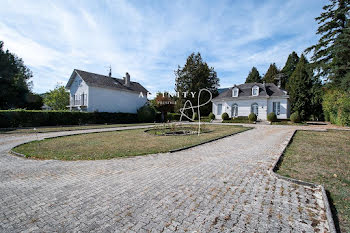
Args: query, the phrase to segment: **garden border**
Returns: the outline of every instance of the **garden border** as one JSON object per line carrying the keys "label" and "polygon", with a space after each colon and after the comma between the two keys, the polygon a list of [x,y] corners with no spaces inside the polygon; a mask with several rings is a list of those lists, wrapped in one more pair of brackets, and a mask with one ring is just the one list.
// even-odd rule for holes
{"label": "garden border", "polygon": [[284,156],[287,149],[293,141],[293,139],[297,131],[324,131],[322,130],[298,130],[296,129],[291,136],[285,142],[285,146],[283,150],[279,155],[277,160],[274,162],[273,166],[269,169],[269,173],[274,176],[278,179],[282,179],[288,182],[313,188],[320,188],[322,193],[322,197],[324,202],[326,212],[327,220],[329,227],[329,232],[332,233],[337,233],[336,227],[335,226],[332,212],[330,206],[329,202],[325,189],[323,185],[316,184],[300,180],[287,177],[280,175],[276,173],[280,166],[283,161]]}

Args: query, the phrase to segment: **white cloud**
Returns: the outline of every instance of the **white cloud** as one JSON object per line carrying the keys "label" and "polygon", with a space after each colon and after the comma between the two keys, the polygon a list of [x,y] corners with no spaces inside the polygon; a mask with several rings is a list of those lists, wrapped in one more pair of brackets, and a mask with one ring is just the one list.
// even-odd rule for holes
{"label": "white cloud", "polygon": [[323,4],[317,0],[306,2],[299,0],[282,2],[275,0],[263,2],[221,2],[183,1],[150,3],[146,5],[143,1],[137,4],[123,0],[115,1],[108,0],[95,2],[73,2],[69,1],[52,3],[47,1],[23,2],[5,1],[0,11],[0,39],[5,41],[5,46],[22,58],[34,72],[34,91],[42,92],[54,87],[57,82],[67,81],[73,69],[78,68],[100,73],[107,73],[107,66],[112,65],[114,76],[123,76],[128,70],[132,79],[140,82],[153,92],[166,90],[171,92],[174,87],[174,71],[178,65],[183,65],[191,52],[201,52],[208,64],[215,67],[224,86],[236,81],[243,81],[250,68],[255,64],[263,74],[269,63],[276,62],[280,67],[293,49],[299,52],[316,40],[314,35],[316,24],[313,19],[318,15]]}

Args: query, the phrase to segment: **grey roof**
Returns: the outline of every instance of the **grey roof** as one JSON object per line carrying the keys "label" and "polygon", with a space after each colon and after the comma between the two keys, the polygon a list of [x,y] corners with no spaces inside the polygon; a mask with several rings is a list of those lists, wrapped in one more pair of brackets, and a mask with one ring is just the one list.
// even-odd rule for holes
{"label": "grey roof", "polygon": [[140,92],[147,93],[147,91],[142,85],[137,82],[134,82],[130,81],[130,85],[125,87],[124,82],[125,84],[124,79],[121,79],[107,76],[89,72],[76,69],[75,68],[71,76],[71,77],[66,86],[66,88],[69,88],[73,81],[74,75],[76,73],[81,77],[88,86],[91,86],[105,88],[120,90],[131,91],[135,92],[140,93]]}
{"label": "grey roof", "polygon": [[226,91],[230,88],[218,88],[218,93],[221,94],[221,93]]}
{"label": "grey roof", "polygon": [[[230,98],[237,99],[251,97],[251,98],[262,97],[279,96],[283,97],[282,96],[286,97],[288,96],[285,91],[276,86],[275,84],[271,83],[261,84],[263,83],[244,83],[246,84],[236,85],[230,88],[223,92],[213,99],[213,100],[217,100]],[[252,87],[255,86],[255,85],[259,87],[259,96],[252,96]],[[235,86],[236,87],[240,90],[239,91],[238,97],[232,97],[232,90]]]}

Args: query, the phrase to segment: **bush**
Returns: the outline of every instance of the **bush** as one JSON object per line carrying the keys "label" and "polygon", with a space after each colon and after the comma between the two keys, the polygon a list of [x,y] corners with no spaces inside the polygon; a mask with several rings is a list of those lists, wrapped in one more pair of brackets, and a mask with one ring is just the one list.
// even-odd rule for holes
{"label": "bush", "polygon": [[276,122],[277,121],[277,117],[275,113],[273,112],[269,113],[267,116],[267,120],[271,122]]}
{"label": "bush", "polygon": [[295,112],[291,114],[290,119],[293,123],[300,123],[301,122],[301,118],[299,113],[297,112]]}
{"label": "bush", "polygon": [[221,115],[222,120],[229,120],[230,119],[228,114],[225,112]]}
{"label": "bush", "polygon": [[200,119],[198,117],[198,113],[194,113],[192,117],[193,122],[194,121]]}
{"label": "bush", "polygon": [[248,117],[248,118],[250,122],[254,122],[258,119],[257,118],[256,114],[252,113],[250,113]]}
{"label": "bush", "polygon": [[223,123],[250,123],[250,122],[247,116],[240,116],[227,120],[223,120]]}
{"label": "bush", "polygon": [[181,114],[177,113],[167,113],[167,117],[166,120],[175,121],[179,121]]}
{"label": "bush", "polygon": [[215,120],[215,115],[211,112],[208,117],[209,117],[210,120]]}
{"label": "bush", "polygon": [[330,90],[324,95],[323,102],[323,109],[325,117],[326,120],[332,122],[330,123],[340,125],[342,126],[347,125],[345,126],[350,126],[350,93],[338,90]]}
{"label": "bush", "polygon": [[156,110],[152,107],[148,105],[144,105],[144,106],[138,109],[137,113],[137,117],[140,123],[141,122],[154,122],[156,118]]}
{"label": "bush", "polygon": [[24,110],[18,109],[16,110],[0,110],[0,128],[21,127],[51,126],[62,125],[68,125],[91,124],[102,124],[106,123],[110,124],[127,123],[134,123],[138,122],[136,114],[124,113],[93,112],[63,111],[52,111],[30,110]]}

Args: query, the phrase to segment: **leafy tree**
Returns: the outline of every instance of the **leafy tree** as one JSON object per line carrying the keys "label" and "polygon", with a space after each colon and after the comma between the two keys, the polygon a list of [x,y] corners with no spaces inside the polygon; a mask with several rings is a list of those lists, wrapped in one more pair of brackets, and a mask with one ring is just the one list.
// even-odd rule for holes
{"label": "leafy tree", "polygon": [[249,73],[246,79],[245,83],[254,83],[254,82],[258,83],[262,83],[262,79],[256,67],[253,67],[251,71]]}
{"label": "leafy tree", "polygon": [[[219,85],[219,80],[215,71],[213,67],[209,67],[206,62],[203,61],[200,53],[192,53],[187,59],[186,64],[182,67],[178,66],[178,68],[175,72],[175,90],[180,94],[177,100],[176,105],[177,110],[183,106],[186,100],[190,100],[195,107],[197,105],[197,101],[199,90],[204,88],[208,89],[212,94],[214,98],[217,94],[217,88]],[[201,115],[208,115],[211,111],[211,103],[201,107]],[[206,103],[209,99],[209,93],[203,91],[200,97],[200,103]],[[191,92],[195,94],[193,98]],[[185,98],[184,93],[187,93]]]}
{"label": "leafy tree", "polygon": [[69,105],[69,92],[67,92],[64,86],[61,86],[57,85],[55,89],[50,91],[49,92],[45,94],[44,100],[44,104],[51,107],[54,110],[65,110],[67,105]]}
{"label": "leafy tree", "polygon": [[313,52],[311,60],[316,69],[317,77],[323,77],[329,80],[332,85],[338,88],[350,90],[350,58],[349,54],[350,50],[350,34],[349,30],[350,14],[350,0],[330,0],[330,4],[323,7],[324,12],[318,17],[316,19],[320,25],[316,34],[321,35],[321,36],[317,44],[306,49],[306,52]]}
{"label": "leafy tree", "polygon": [[266,73],[263,78],[263,82],[264,81],[267,83],[273,83],[277,84],[277,81],[275,79],[277,74],[281,73],[280,72],[275,63],[271,63]]}
{"label": "leafy tree", "polygon": [[174,110],[174,101],[171,96],[167,93],[162,93],[158,92],[155,98],[151,102],[154,107],[159,111],[162,113],[161,118],[162,121],[167,118],[166,117],[168,112],[173,112]]}
{"label": "leafy tree", "polygon": [[282,89],[286,89],[288,81],[295,69],[297,64],[299,61],[299,57],[296,52],[293,51],[288,57],[287,61],[286,61],[285,65],[281,71],[283,75],[281,77],[281,87]]}
{"label": "leafy tree", "polygon": [[43,105],[43,99],[40,95],[31,93],[30,92],[27,96],[26,100],[27,104],[26,103],[26,108],[32,110],[41,110],[41,108]]}
{"label": "leafy tree", "polygon": [[312,71],[306,58],[302,55],[297,65],[295,70],[290,78],[288,86],[289,93],[291,104],[291,108],[292,112],[299,112],[301,119],[304,120],[308,118],[312,113],[310,108],[312,104],[312,99],[311,101],[312,96],[310,91],[313,87],[312,78]]}
{"label": "leafy tree", "polygon": [[18,108],[22,108],[26,107],[27,101],[27,97],[30,93],[32,83],[28,81],[32,76],[31,72],[24,64],[22,60],[15,55],[9,52],[8,50],[4,51],[3,47],[4,43],[0,40],[0,83],[1,87],[0,98],[0,109]]}

